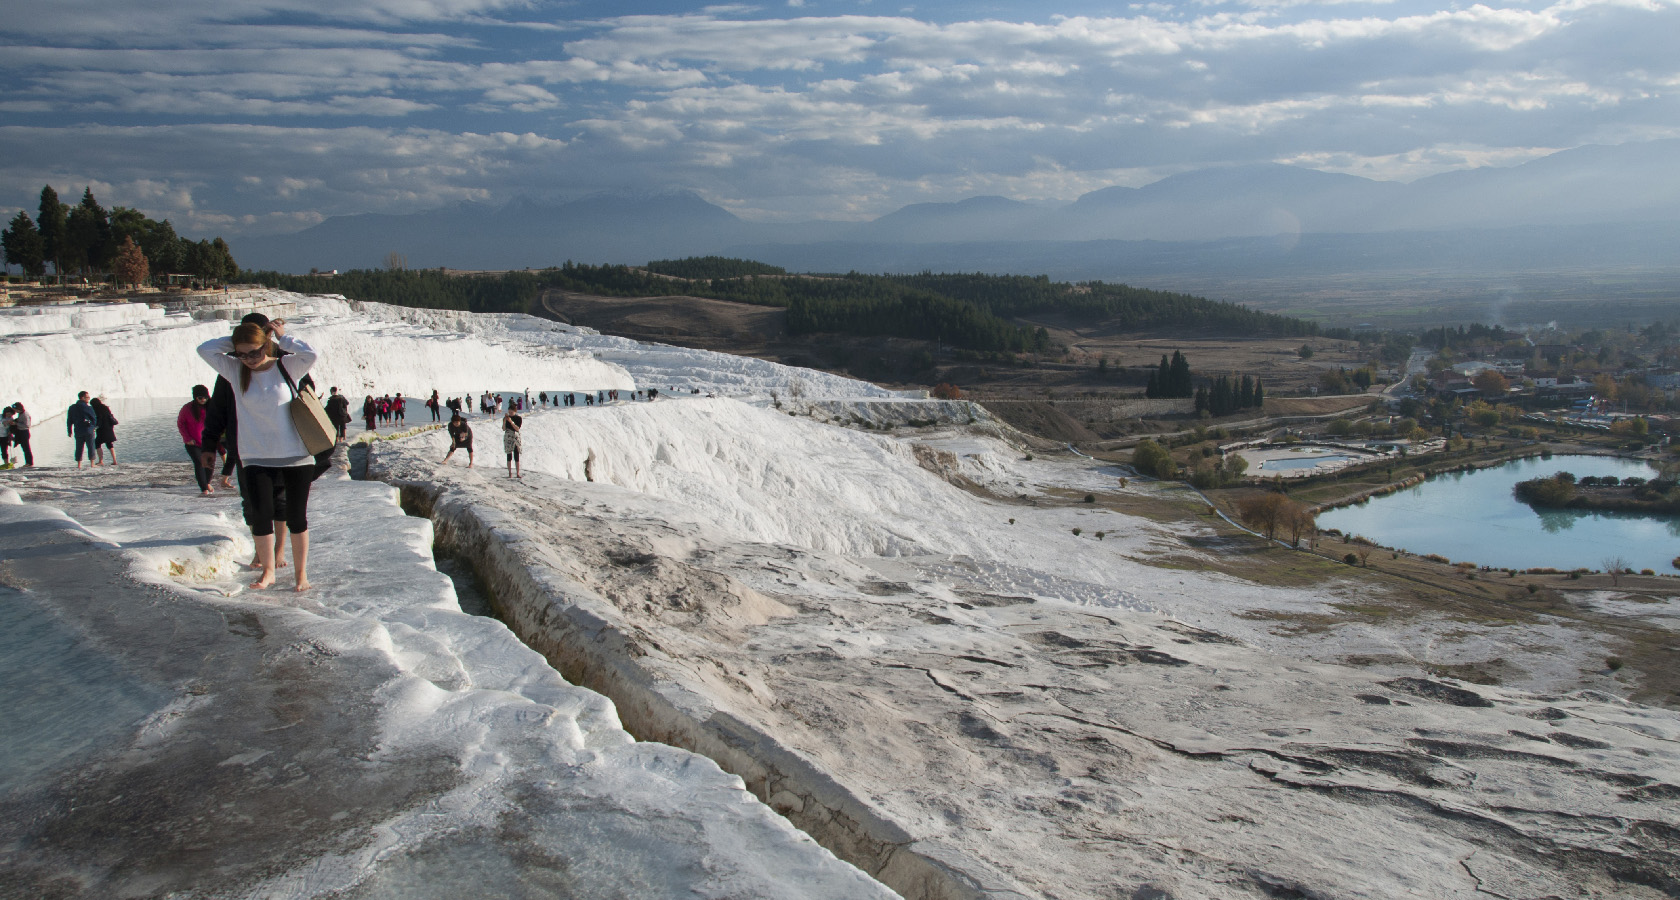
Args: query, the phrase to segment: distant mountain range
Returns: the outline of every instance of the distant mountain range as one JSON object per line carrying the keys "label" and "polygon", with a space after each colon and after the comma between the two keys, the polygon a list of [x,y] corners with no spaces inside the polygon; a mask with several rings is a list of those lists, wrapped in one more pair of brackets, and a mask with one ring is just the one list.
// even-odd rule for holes
{"label": "distant mountain range", "polygon": [[996,196],[911,205],[869,222],[749,223],[687,191],[598,194],[563,203],[518,199],[500,207],[471,203],[416,214],[338,216],[299,233],[237,240],[232,251],[244,268],[295,271],[380,267],[391,252],[402,253],[410,267],[478,269],[538,268],[568,261],[640,264],[652,259],[717,254],[752,258],[801,271],[972,271],[1047,274],[1057,278],[1122,280],[1144,274],[1306,275],[1377,270],[1488,273],[1567,269],[1606,270],[1680,268],[1680,141],[1668,140],[1567,150],[1514,167],[1456,171],[1405,184],[1280,165],[1210,168],[1176,175],[1141,188],[1111,187],[1088,193],[1069,205],[1039,206]]}

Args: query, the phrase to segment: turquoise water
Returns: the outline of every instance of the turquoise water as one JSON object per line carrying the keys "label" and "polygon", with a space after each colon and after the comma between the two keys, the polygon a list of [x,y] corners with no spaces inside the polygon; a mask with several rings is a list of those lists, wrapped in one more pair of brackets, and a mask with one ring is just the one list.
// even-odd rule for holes
{"label": "turquoise water", "polygon": [[1318,516],[1319,527],[1367,537],[1382,545],[1496,567],[1602,568],[1605,558],[1621,556],[1633,569],[1650,568],[1660,574],[1677,572],[1670,562],[1680,553],[1680,517],[1577,511],[1538,511],[1515,500],[1510,490],[1517,482],[1565,471],[1581,476],[1654,477],[1658,471],[1642,462],[1595,456],[1556,456],[1549,460],[1526,459],[1495,468],[1436,476],[1417,486],[1355,505],[1328,511]]}

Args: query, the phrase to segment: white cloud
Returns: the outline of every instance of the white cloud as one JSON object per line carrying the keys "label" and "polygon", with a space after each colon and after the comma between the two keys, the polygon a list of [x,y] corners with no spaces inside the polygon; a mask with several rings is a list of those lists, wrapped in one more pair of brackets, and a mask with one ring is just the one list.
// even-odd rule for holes
{"label": "white cloud", "polygon": [[17,127],[0,129],[0,198],[30,197],[44,180],[101,177],[118,193],[230,227],[266,227],[291,217],[503,198],[562,172],[577,185],[664,184],[697,188],[748,216],[880,214],[900,203],[986,192],[1050,199],[1209,163],[1284,160],[1342,172],[1429,173],[1599,140],[1660,136],[1680,126],[1680,58],[1671,47],[1680,26],[1680,0],[1493,0],[1472,4],[1263,0],[1135,7],[1122,15],[1048,17],[1022,3],[1017,20],[931,21],[913,14],[818,16],[799,4],[711,6],[686,13],[587,17],[585,7],[524,0],[384,0],[348,5],[312,0],[191,0],[143,10],[112,0],[62,0],[0,22],[0,109]]}

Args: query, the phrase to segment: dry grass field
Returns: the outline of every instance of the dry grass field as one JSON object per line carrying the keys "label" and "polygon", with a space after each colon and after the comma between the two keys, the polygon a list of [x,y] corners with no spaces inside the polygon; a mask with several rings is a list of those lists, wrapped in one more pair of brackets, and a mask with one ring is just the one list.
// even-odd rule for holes
{"label": "dry grass field", "polygon": [[[543,295],[544,309],[557,319],[615,335],[762,358],[844,373],[893,386],[930,388],[941,381],[958,385],[966,394],[985,398],[1031,400],[1141,396],[1149,368],[1174,351],[1184,352],[1197,374],[1248,374],[1260,378],[1273,398],[1309,394],[1324,370],[1366,365],[1354,342],[1319,339],[1254,338],[1165,332],[1116,333],[1104,328],[1082,328],[1047,320],[1021,323],[1045,327],[1062,352],[1030,358],[1015,364],[964,360],[931,342],[902,339],[787,335],[784,310],[687,296],[636,298],[605,297],[554,290]],[[1302,360],[1297,351],[1305,343],[1316,351],[1310,360]],[[915,360],[925,354],[935,365],[918,369]]]}

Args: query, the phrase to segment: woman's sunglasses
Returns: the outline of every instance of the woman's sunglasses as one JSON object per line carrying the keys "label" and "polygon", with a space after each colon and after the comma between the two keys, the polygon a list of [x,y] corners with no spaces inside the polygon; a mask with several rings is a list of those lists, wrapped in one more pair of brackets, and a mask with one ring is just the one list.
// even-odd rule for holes
{"label": "woman's sunglasses", "polygon": [[259,362],[267,356],[267,347],[260,347],[258,348],[244,352],[233,351],[226,355],[248,362]]}

